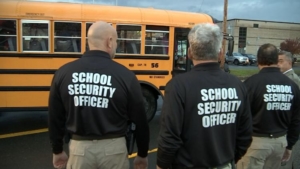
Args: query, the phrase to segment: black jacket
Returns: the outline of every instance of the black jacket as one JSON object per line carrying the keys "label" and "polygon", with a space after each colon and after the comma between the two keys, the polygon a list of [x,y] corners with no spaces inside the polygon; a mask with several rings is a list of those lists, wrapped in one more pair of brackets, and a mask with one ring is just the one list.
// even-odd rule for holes
{"label": "black jacket", "polygon": [[271,67],[267,67],[269,68],[264,68],[257,74],[249,78],[244,82],[247,87],[249,95],[251,106],[251,110],[253,118],[253,132],[259,134],[271,134],[278,133],[287,132],[288,149],[291,149],[298,139],[299,135],[300,119],[300,94],[298,86],[291,80],[285,75],[280,72],[279,68]]}
{"label": "black jacket", "polygon": [[237,161],[245,154],[247,149],[251,145],[252,122],[249,103],[246,88],[238,78],[221,70],[218,63],[205,63],[197,65],[189,72],[174,77],[167,85],[165,91],[165,96],[162,110],[158,142],[157,165],[163,168],[169,167],[172,165],[188,167],[216,167],[233,161]]}
{"label": "black jacket", "polygon": [[122,65],[112,60],[107,53],[100,51],[87,51],[81,58],[66,64],[59,68],[54,75],[50,91],[49,102],[49,129],[51,144],[52,142],[53,153],[60,153],[63,149],[63,139],[65,128],[73,135],[85,136],[99,138],[121,137],[125,135],[128,121],[129,120],[136,124],[136,137],[139,156],[143,157],[147,156],[149,141],[149,129],[146,117],[145,109],[143,105],[143,98],[140,85],[134,73]]}

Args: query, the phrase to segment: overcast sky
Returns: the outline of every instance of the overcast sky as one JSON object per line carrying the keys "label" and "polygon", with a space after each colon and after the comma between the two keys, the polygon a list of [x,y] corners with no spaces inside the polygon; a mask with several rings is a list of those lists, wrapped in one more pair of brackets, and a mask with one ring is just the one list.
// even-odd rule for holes
{"label": "overcast sky", "polygon": [[[228,0],[228,19],[235,19],[233,18],[243,19],[264,20],[269,21],[292,22],[300,23],[300,0]],[[115,5],[117,1],[118,6],[148,7],[171,10],[175,10],[193,12],[199,12],[206,13],[210,15],[219,20],[223,20],[223,10],[224,0],[95,0],[84,0],[85,3],[92,2],[99,4],[106,4]],[[40,0],[43,1],[64,1],[69,2],[73,1],[78,2],[83,2],[83,0]]]}

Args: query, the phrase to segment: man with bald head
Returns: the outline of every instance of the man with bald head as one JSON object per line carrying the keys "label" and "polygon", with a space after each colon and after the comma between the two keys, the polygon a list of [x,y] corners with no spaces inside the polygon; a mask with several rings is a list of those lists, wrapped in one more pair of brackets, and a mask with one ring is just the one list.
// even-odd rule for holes
{"label": "man with bald head", "polygon": [[116,49],[117,47],[117,33],[115,29],[109,24],[104,22],[96,22],[96,23],[92,25],[89,29],[88,34],[88,43],[90,50],[102,50],[108,53],[111,57],[112,58],[114,58]]}
{"label": "man with bald head", "polygon": [[[113,60],[117,46],[117,34],[114,28],[106,22],[96,22],[89,28],[88,35],[88,42],[90,51],[86,51],[81,58],[64,65],[57,70],[53,78],[50,90],[49,101],[49,131],[53,154],[53,164],[55,168],[82,169],[129,169],[128,152],[127,152],[125,136],[127,128],[128,120],[132,122],[136,125],[136,138],[138,150],[137,156],[134,162],[134,169],[143,169],[147,168],[148,163],[147,159],[149,142],[149,130],[140,85],[134,73]],[[63,150],[63,138],[65,134],[65,125],[71,135],[71,139],[69,145],[69,158]]]}

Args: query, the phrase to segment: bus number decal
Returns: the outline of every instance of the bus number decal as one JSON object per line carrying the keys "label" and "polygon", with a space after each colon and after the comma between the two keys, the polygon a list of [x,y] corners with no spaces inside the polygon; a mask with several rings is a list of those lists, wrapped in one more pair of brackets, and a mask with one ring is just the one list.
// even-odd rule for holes
{"label": "bus number decal", "polygon": [[157,63],[151,63],[151,67],[154,68],[158,68],[159,66],[159,64]]}

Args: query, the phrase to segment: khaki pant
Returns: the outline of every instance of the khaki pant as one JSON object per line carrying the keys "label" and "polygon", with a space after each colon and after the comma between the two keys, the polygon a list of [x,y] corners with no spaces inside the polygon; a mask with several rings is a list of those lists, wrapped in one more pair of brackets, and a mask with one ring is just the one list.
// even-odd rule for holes
{"label": "khaki pant", "polygon": [[300,148],[300,142],[299,139],[293,147],[291,158],[289,160],[285,165],[280,167],[280,169],[296,169],[298,168],[296,167],[300,165],[296,163],[298,162],[299,163],[300,156],[300,152],[298,151]]}
{"label": "khaki pant", "polygon": [[85,140],[83,141],[71,140],[69,146],[69,159],[67,165],[67,169],[129,169],[129,162],[127,154],[126,142],[124,137],[112,139],[96,140]]}
{"label": "khaki pant", "polygon": [[[223,167],[219,167],[218,169],[228,169],[232,169],[232,167],[231,163],[229,163]],[[217,169],[217,168],[211,168],[213,169]]]}
{"label": "khaki pant", "polygon": [[284,152],[286,148],[287,144],[286,136],[284,136],[277,138],[257,137],[253,137],[253,141],[252,141],[251,145],[244,156],[237,164],[237,169],[279,169],[281,165],[281,160]]}

